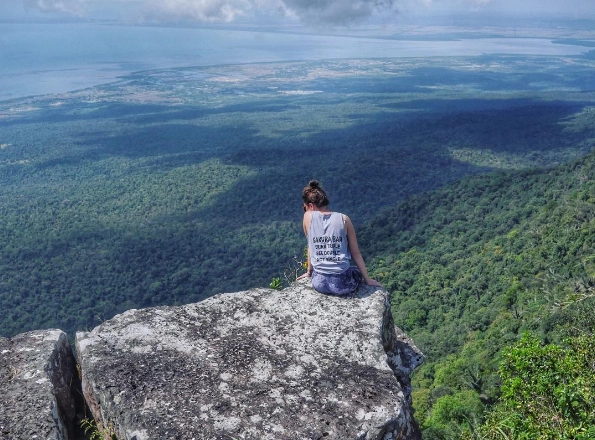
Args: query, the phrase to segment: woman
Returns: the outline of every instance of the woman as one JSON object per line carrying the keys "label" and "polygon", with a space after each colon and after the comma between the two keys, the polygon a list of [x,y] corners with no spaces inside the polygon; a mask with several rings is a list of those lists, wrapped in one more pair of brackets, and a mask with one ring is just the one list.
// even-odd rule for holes
{"label": "woman", "polygon": [[[304,206],[303,228],[308,242],[308,271],[297,279],[312,277],[312,285],[318,292],[337,295],[345,295],[355,291],[363,279],[367,285],[382,286],[379,282],[369,277],[364,261],[359,249],[354,228],[348,216],[328,209],[329,199],[317,180],[313,180],[303,190],[302,195]],[[350,259],[353,259],[357,267],[351,266]]]}

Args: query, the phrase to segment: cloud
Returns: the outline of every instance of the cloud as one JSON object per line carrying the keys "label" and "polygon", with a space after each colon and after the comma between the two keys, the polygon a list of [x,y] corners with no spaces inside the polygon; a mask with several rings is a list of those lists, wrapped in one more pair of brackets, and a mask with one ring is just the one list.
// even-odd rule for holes
{"label": "cloud", "polygon": [[84,15],[85,11],[85,5],[84,0],[24,0],[24,4],[25,8],[33,8],[38,9],[43,12],[55,12],[66,13],[71,15],[80,16]]}
{"label": "cloud", "polygon": [[[282,16],[295,17],[307,22],[346,24],[356,21],[360,21],[378,12],[392,9],[394,0],[146,0],[142,1],[126,0],[110,0],[109,4],[124,6],[134,4],[138,16],[150,21],[178,20],[183,21],[216,22],[229,22],[242,17],[263,14]],[[54,13],[65,13],[78,16],[82,16],[92,5],[98,5],[103,0],[23,0],[26,8],[34,8],[43,12]],[[1,4],[6,0],[0,0]]]}
{"label": "cloud", "polygon": [[392,9],[393,0],[153,0],[150,4],[150,11],[144,15],[152,18],[163,17],[183,19],[191,19],[199,21],[222,21],[226,22],[255,13],[262,14],[263,10],[271,14],[282,15],[299,18],[303,21],[325,23],[344,24],[365,19],[380,10]]}
{"label": "cloud", "polygon": [[159,21],[160,19],[190,21],[209,22],[230,22],[249,13],[254,7],[254,0],[154,0],[146,2],[146,6],[141,13],[145,18]]}
{"label": "cloud", "polygon": [[[340,25],[363,21],[367,18],[375,15],[386,16],[396,13],[397,9],[425,14],[451,12],[482,11],[486,13],[505,12],[532,14],[587,13],[591,16],[595,15],[595,0],[589,0],[506,0],[22,0],[22,4],[29,8],[51,13],[66,13],[78,16],[84,15],[87,10],[91,16],[97,10],[114,11],[114,16],[133,15],[150,22],[170,21],[229,22],[242,18],[273,16],[299,18],[302,22],[322,24],[327,23]],[[0,6],[13,8],[16,0],[0,0]]]}
{"label": "cloud", "polygon": [[289,14],[294,15],[305,21],[312,22],[342,24],[346,24],[356,21],[360,21],[382,10],[389,11],[393,9],[394,5],[392,0],[283,0],[283,4]]}

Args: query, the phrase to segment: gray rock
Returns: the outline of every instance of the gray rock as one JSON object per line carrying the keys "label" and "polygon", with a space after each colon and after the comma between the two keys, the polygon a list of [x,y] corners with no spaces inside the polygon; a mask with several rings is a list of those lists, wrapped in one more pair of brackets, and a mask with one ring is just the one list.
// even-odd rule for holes
{"label": "gray rock", "polygon": [[59,330],[46,330],[20,334],[10,339],[0,337],[0,395],[2,396],[0,406],[0,439],[28,439],[59,440],[72,438],[72,424],[76,416],[75,400],[71,392],[72,384],[78,380],[74,358],[66,334]]}
{"label": "gray rock", "polygon": [[410,404],[409,373],[423,361],[422,354],[405,335],[394,327],[386,291],[365,286],[349,299],[320,295],[302,281],[280,291],[261,289],[215,296],[199,303],[178,307],[160,307],[129,311],[115,317],[87,333],[76,333],[76,343],[82,374],[83,392],[98,424],[118,438],[131,440],[188,439],[417,439],[419,435]]}

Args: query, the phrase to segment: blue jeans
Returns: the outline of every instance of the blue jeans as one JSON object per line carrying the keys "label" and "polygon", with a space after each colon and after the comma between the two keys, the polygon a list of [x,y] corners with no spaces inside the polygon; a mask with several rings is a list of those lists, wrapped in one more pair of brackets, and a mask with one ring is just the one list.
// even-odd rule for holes
{"label": "blue jeans", "polygon": [[321,293],[335,295],[346,295],[355,291],[359,286],[364,277],[356,266],[351,266],[342,273],[336,274],[323,274],[313,271],[312,276],[312,285],[314,289]]}

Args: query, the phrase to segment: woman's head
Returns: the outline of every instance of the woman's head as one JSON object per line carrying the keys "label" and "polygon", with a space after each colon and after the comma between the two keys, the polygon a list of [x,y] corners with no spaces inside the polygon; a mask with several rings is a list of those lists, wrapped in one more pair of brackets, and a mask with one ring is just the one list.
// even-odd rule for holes
{"label": "woman's head", "polygon": [[302,190],[302,197],[304,205],[312,204],[319,208],[329,205],[329,200],[327,195],[320,185],[319,181],[313,180]]}

